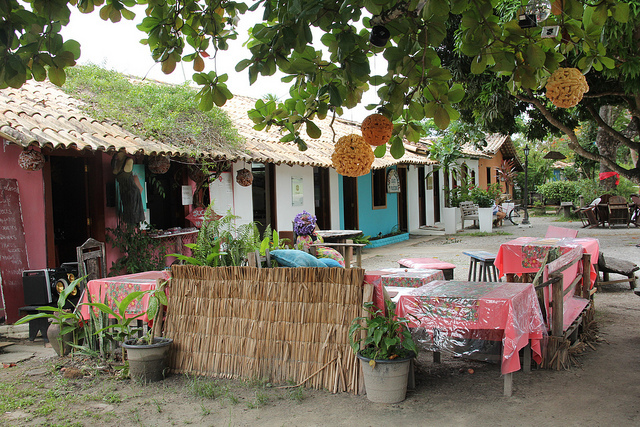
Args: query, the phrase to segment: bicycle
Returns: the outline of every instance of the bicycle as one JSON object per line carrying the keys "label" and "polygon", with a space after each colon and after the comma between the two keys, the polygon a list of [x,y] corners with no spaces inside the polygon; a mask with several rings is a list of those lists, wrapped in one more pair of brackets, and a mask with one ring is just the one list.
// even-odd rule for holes
{"label": "bicycle", "polygon": [[[506,214],[505,219],[509,220],[513,225],[518,225],[521,221],[521,219],[524,215],[524,209],[519,205],[513,204],[506,201],[507,209],[502,205],[498,205],[498,209]],[[513,207],[510,206],[513,205]]]}

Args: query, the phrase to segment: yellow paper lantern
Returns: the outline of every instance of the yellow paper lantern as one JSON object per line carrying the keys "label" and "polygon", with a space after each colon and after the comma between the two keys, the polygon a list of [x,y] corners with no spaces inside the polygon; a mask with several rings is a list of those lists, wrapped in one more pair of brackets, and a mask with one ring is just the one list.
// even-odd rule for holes
{"label": "yellow paper lantern", "polygon": [[339,174],[346,176],[355,177],[364,175],[368,173],[374,160],[374,154],[369,144],[367,144],[362,136],[354,134],[341,137],[336,144],[332,158],[333,166]]}
{"label": "yellow paper lantern", "polygon": [[589,87],[583,74],[577,68],[558,68],[549,78],[546,85],[546,97],[556,106],[560,108],[569,108],[578,104],[583,97],[584,93],[588,92]]}

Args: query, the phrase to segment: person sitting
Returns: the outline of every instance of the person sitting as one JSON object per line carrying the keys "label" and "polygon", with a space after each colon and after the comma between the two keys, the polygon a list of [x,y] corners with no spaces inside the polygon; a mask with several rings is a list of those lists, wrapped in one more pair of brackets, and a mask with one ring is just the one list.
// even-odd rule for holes
{"label": "person sitting", "polygon": [[502,226],[504,218],[506,217],[506,213],[505,213],[503,208],[499,205],[494,202],[492,207],[493,209],[493,214],[495,218],[493,222],[494,226]]}

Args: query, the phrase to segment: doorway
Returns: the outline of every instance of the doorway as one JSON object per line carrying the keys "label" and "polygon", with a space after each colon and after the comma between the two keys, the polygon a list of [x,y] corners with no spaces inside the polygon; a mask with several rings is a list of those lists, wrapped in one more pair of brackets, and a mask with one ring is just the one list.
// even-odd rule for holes
{"label": "doorway", "polygon": [[271,226],[271,230],[275,230],[276,218],[276,212],[274,199],[275,195],[274,189],[275,183],[275,168],[273,164],[252,163],[251,167],[251,171],[253,175],[252,191],[253,213],[253,221],[256,222],[261,235],[263,234],[267,226]]}
{"label": "doorway", "polygon": [[314,167],[314,198],[315,214],[317,218],[317,224],[319,228],[324,230],[331,229],[331,215],[330,192],[330,187],[329,168],[324,168]]}
{"label": "doorway", "polygon": [[433,189],[434,211],[434,222],[437,223],[441,221],[440,210],[441,212],[440,181],[440,176],[439,171],[433,171]]}
{"label": "doorway", "polygon": [[407,188],[407,167],[398,167],[397,170],[398,175],[400,184],[400,190],[397,201],[398,205],[398,224],[400,232],[405,232],[409,231],[408,229]]}
{"label": "doorway", "polygon": [[426,226],[426,190],[425,171],[424,166],[418,165],[418,196],[419,218],[419,226]]}
{"label": "doorway", "polygon": [[358,201],[357,182],[357,178],[351,177],[343,176],[343,195],[344,217],[344,228],[350,230],[356,230],[359,228],[358,213]]}

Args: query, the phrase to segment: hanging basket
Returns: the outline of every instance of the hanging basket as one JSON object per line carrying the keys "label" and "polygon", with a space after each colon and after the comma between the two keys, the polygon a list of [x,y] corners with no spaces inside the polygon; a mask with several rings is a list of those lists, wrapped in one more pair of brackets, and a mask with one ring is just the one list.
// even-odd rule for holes
{"label": "hanging basket", "polygon": [[21,152],[18,159],[18,163],[20,167],[28,171],[38,171],[43,168],[45,163],[45,159],[44,155],[40,152],[31,149]]}
{"label": "hanging basket", "polygon": [[237,183],[242,186],[245,187],[251,186],[253,181],[253,176],[251,171],[245,168],[244,168],[237,171],[236,180]]}
{"label": "hanging basket", "polygon": [[149,170],[153,173],[158,175],[167,173],[170,167],[170,159],[166,156],[154,156],[149,158],[148,165]]}

